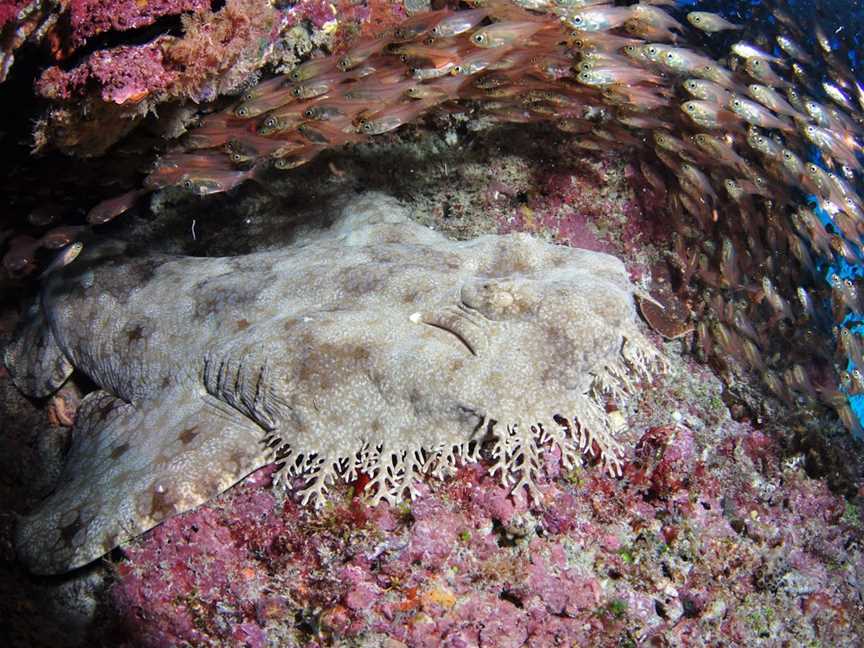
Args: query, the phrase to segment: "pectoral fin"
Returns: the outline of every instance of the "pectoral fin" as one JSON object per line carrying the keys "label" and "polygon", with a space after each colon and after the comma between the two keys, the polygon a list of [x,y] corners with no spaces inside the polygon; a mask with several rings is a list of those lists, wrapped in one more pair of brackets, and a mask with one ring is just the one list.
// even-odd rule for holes
{"label": "pectoral fin", "polygon": [[26,395],[36,398],[46,397],[56,391],[66,380],[73,371],[73,367],[56,342],[51,329],[47,322],[38,298],[23,316],[10,343],[5,350],[3,360],[15,385]]}
{"label": "pectoral fin", "polygon": [[190,510],[232,486],[244,476],[267,463],[263,431],[244,416],[208,395],[171,393],[158,401],[134,406],[103,392],[96,392],[86,397],[79,411],[71,448],[55,492],[18,523],[16,542],[18,554],[35,574],[61,573],[86,564],[173,516]]}

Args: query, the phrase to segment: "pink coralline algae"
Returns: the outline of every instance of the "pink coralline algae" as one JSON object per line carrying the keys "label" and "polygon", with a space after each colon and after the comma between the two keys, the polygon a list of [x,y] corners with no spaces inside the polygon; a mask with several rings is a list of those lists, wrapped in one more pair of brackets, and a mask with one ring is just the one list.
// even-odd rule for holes
{"label": "pink coralline algae", "polygon": [[334,5],[326,0],[306,0],[298,3],[290,9],[288,14],[289,24],[296,24],[303,20],[308,20],[314,28],[320,29],[338,17]]}
{"label": "pink coralline algae", "polygon": [[44,97],[55,99],[69,100],[89,86],[97,86],[103,101],[117,104],[136,103],[152,93],[165,90],[177,77],[176,73],[167,69],[164,64],[164,56],[159,41],[140,47],[120,47],[105,51],[97,51],[84,62],[67,73],[58,67],[49,68],[37,82],[37,91]]}
{"label": "pink coralline algae", "polygon": [[0,3],[0,28],[4,27],[18,16],[22,10],[29,4],[28,0],[5,0]]}
{"label": "pink coralline algae", "polygon": [[209,0],[70,0],[68,7],[70,34],[67,47],[74,49],[85,43],[87,39],[97,34],[110,30],[123,31],[150,25],[160,17],[189,12],[196,12],[211,8]]}
{"label": "pink coralline algae", "polygon": [[501,232],[527,231],[550,236],[557,242],[581,248],[621,255],[633,262],[646,243],[657,239],[657,225],[651,211],[644,208],[619,168],[607,160],[594,160],[589,152],[581,152],[575,155],[570,153],[566,162],[538,178],[536,185],[526,196],[524,204],[515,205],[518,191],[496,180],[492,181],[487,192],[487,201],[499,220]]}
{"label": "pink coralline algae", "polygon": [[[295,60],[293,50],[298,39],[311,38],[316,45],[325,45],[335,31],[337,14],[332,4],[323,0],[303,0],[290,6],[277,7],[267,0],[228,0],[215,11],[206,0],[156,0],[152,2],[95,0],[77,0],[68,7],[66,31],[52,31],[51,47],[58,61],[70,57],[87,39],[106,31],[122,32],[150,25],[163,16],[182,14],[182,35],[163,33],[142,44],[123,44],[107,49],[97,49],[70,69],[56,65],[43,71],[36,83],[37,94],[55,102],[37,128],[35,137],[39,148],[49,143],[64,151],[85,156],[99,154],[134,127],[140,118],[162,103],[189,100],[196,103],[212,101],[225,94],[237,94],[267,66],[283,66]],[[338,19],[346,24],[343,39],[351,32],[347,25],[357,26],[363,17],[355,10]]]}
{"label": "pink coralline algae", "polygon": [[531,504],[520,496],[510,497],[481,464],[462,468],[451,481],[420,484],[418,497],[408,505],[369,507],[346,490],[341,501],[317,514],[282,499],[270,488],[270,467],[261,470],[212,506],[172,519],[129,548],[111,598],[133,645],[323,646],[346,640],[419,648],[444,646],[683,645],[753,644],[773,636],[850,647],[864,629],[857,592],[864,579],[861,514],[798,469],[782,465],[776,444],[766,443],[764,433],[727,421],[722,442],[706,454],[701,433],[683,425],[647,427],[621,480],[612,479],[593,466],[566,473],[552,456],[540,485],[542,502]]}
{"label": "pink coralline algae", "polygon": [[[122,46],[94,52],[81,64],[67,72],[55,67],[46,70],[37,83],[37,91],[43,97],[67,101],[88,96],[95,88],[101,100],[119,104],[136,102],[148,96],[151,104],[174,97],[188,97],[197,101],[214,99],[219,94],[236,86],[263,62],[260,43],[274,40],[277,11],[257,0],[230,0],[217,12],[206,11],[189,17],[184,23],[183,37],[161,36],[144,45]],[[144,23],[153,16],[143,14],[136,19]],[[228,74],[234,66],[239,66],[236,77]],[[93,3],[96,8],[104,7],[102,3]]]}

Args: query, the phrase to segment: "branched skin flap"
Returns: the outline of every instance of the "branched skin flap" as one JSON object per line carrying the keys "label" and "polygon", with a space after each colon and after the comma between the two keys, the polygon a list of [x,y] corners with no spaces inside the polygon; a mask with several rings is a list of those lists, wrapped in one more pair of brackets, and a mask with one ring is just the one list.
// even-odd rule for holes
{"label": "branched skin flap", "polygon": [[495,472],[505,484],[535,492],[545,450],[559,446],[565,465],[572,465],[581,453],[599,450],[609,473],[620,472],[622,452],[603,407],[604,391],[623,397],[632,387],[633,373],[645,374],[660,356],[636,329],[632,287],[622,262],[609,255],[547,244],[522,233],[457,242],[409,221],[394,201],[374,193],[357,199],[334,226],[280,250],[229,258],[153,257],[129,260],[118,243],[90,245],[79,259],[51,277],[18,339],[33,339],[34,331],[51,330],[35,356],[13,341],[4,357],[15,382],[24,390],[59,385],[73,366],[89,375],[102,389],[88,396],[80,412],[69,457],[56,491],[19,524],[18,552],[35,572],[54,573],[81,566],[172,516],[202,504],[269,461],[283,461],[285,473],[309,477],[301,501],[321,504],[335,479],[353,479],[361,470],[372,478],[366,490],[373,501],[397,501],[412,494],[417,478],[450,475],[458,461],[476,460],[480,442],[490,441]]}

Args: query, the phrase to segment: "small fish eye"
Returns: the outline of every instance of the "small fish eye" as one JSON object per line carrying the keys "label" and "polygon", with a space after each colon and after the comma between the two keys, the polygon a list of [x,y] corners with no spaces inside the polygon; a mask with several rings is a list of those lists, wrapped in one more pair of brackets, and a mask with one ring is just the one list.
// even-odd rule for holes
{"label": "small fish eye", "polygon": [[292,89],[292,95],[298,98],[300,97],[302,93],[302,89],[299,87]]}
{"label": "small fish eye", "polygon": [[237,108],[235,112],[236,112],[237,116],[242,117],[246,117],[248,113],[249,112],[247,108],[243,106]]}
{"label": "small fish eye", "polygon": [[187,189],[187,190],[192,188],[193,184],[191,180],[187,179],[185,180],[184,180],[182,184],[183,188]]}
{"label": "small fish eye", "polygon": [[312,118],[315,114],[315,111],[311,108],[308,109],[304,111],[304,116],[308,118]]}
{"label": "small fish eye", "polygon": [[692,112],[695,110],[695,106],[692,104],[688,104],[687,106],[687,110],[691,112]]}
{"label": "small fish eye", "polygon": [[844,283],[846,286],[851,288],[853,285],[853,283],[848,279],[847,278],[844,282]]}
{"label": "small fish eye", "polygon": [[572,20],[573,23],[578,25],[583,23],[585,19],[581,16],[574,16]]}

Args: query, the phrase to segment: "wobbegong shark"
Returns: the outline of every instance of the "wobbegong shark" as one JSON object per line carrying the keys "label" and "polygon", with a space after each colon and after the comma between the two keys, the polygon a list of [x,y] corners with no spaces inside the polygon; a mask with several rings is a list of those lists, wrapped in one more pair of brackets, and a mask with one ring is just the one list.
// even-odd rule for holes
{"label": "wobbegong shark", "polygon": [[612,256],[543,242],[526,234],[488,235],[460,243],[411,221],[395,201],[375,194],[358,198],[329,229],[311,232],[285,248],[232,257],[130,256],[125,242],[89,242],[73,262],[50,273],[3,355],[15,386],[33,398],[50,395],[78,370],[98,386],[80,405],[65,463],[54,492],[18,521],[16,551],[33,573],[61,573],[89,563],[168,519],[203,504],[262,466],[278,461],[283,475],[306,478],[301,501],[321,503],[334,482],[367,474],[370,499],[394,502],[413,494],[416,481],[425,475],[448,476],[462,462],[487,458],[503,483],[535,493],[544,453],[557,446],[565,466],[574,466],[583,453],[598,454],[609,473],[620,473],[623,452],[604,406],[608,397],[625,398],[638,378],[663,362],[661,356],[638,330],[631,282],[621,261]]}

